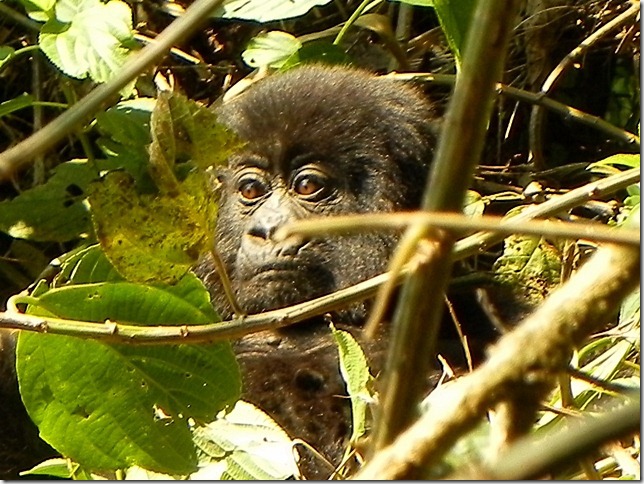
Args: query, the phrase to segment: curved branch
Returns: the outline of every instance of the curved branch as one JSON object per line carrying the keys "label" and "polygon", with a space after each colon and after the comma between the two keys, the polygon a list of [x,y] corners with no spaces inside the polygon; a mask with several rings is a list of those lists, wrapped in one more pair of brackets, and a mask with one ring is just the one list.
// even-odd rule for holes
{"label": "curved branch", "polygon": [[[600,28],[588,37],[579,45],[569,53],[562,60],[553,70],[544,82],[540,91],[544,95],[550,92],[565,71],[581,56],[592,46],[599,40],[609,33],[635,18],[640,12],[640,1],[636,0],[630,8]],[[535,106],[532,111],[529,126],[529,140],[530,148],[535,166],[541,166],[543,158],[542,145],[542,131],[544,111],[541,107]]]}

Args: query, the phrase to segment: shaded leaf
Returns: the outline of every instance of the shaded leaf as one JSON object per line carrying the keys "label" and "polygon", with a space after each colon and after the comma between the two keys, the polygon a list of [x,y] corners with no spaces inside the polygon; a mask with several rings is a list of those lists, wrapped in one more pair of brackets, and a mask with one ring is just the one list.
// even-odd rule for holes
{"label": "shaded leaf", "polygon": [[33,96],[28,94],[23,94],[15,98],[0,103],[0,118],[18,110],[23,109],[32,105],[34,101]]}
{"label": "shaded leaf", "polygon": [[15,52],[15,51],[16,50],[9,46],[4,45],[0,45],[0,68],[12,58]]}
{"label": "shaded leaf", "polygon": [[457,66],[460,65],[467,36],[477,3],[477,0],[396,0],[404,3],[416,6],[429,7],[434,7],[439,20],[439,22],[447,40],[449,46],[456,60]]}
{"label": "shaded leaf", "polygon": [[97,176],[84,160],[75,160],[58,165],[53,172],[53,176],[44,184],[25,191],[13,199],[0,202],[0,229],[15,238],[27,239],[37,241],[67,241],[91,233],[90,219],[87,207],[84,201],[86,196],[85,192],[89,184]]}
{"label": "shaded leaf", "polygon": [[123,101],[105,111],[98,114],[96,118],[98,130],[102,136],[96,141],[108,160],[100,166],[105,169],[124,169],[132,176],[139,187],[153,187],[148,172],[148,153],[147,146],[151,143],[150,128],[150,116],[155,104],[156,100],[152,98],[140,98],[136,99]]}

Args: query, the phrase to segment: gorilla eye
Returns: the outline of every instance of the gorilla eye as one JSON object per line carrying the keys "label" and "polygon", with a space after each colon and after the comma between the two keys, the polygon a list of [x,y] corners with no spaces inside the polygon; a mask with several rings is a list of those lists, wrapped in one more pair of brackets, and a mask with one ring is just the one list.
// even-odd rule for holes
{"label": "gorilla eye", "polygon": [[239,180],[238,191],[243,199],[250,201],[254,200],[261,197],[267,193],[267,188],[265,184],[262,180],[252,177],[244,177]]}
{"label": "gorilla eye", "polygon": [[298,174],[294,179],[292,185],[294,191],[299,195],[306,198],[316,198],[321,197],[324,193],[328,182],[325,175],[317,171],[308,170]]}

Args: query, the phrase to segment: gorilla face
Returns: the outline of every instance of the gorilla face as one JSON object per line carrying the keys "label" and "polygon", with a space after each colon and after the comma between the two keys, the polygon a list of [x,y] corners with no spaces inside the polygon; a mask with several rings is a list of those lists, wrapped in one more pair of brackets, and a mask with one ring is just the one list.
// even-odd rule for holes
{"label": "gorilla face", "polygon": [[[371,233],[348,236],[305,239],[294,237],[278,242],[272,238],[276,230],[289,222],[315,216],[393,211],[415,207],[419,202],[434,144],[432,114],[427,104],[417,92],[396,82],[351,69],[308,66],[263,80],[219,109],[220,120],[238,134],[246,143],[242,151],[234,155],[219,175],[223,186],[217,225],[216,242],[241,307],[249,314],[284,307],[344,288],[374,276],[383,271],[396,241],[396,235]],[[215,304],[225,318],[231,315],[211,263],[204,261],[197,270],[211,290]],[[344,315],[351,320],[362,319],[365,311],[360,304]]]}

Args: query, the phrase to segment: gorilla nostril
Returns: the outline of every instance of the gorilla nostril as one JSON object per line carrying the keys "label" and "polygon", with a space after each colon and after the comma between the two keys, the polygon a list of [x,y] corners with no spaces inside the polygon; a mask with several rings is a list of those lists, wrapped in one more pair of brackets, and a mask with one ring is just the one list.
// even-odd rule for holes
{"label": "gorilla nostril", "polygon": [[271,238],[272,234],[274,231],[273,229],[272,231],[264,226],[254,226],[250,227],[247,233],[249,236],[264,240],[265,241]]}

